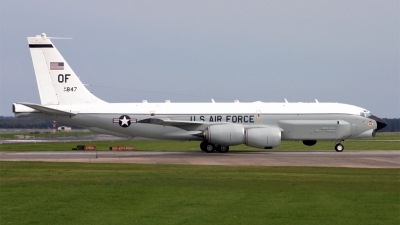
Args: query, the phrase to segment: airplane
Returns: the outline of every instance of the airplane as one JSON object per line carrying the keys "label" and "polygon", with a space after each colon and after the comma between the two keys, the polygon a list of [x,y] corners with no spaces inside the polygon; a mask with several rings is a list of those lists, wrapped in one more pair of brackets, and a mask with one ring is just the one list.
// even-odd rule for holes
{"label": "airplane", "polygon": [[373,115],[370,111],[357,106],[339,103],[321,103],[317,101],[310,103],[292,103],[287,101],[280,103],[266,103],[259,101],[244,103],[237,100],[229,103],[217,103],[213,100],[208,103],[173,103],[167,100],[163,103],[150,103],[145,100],[138,103],[109,103],[102,100],[91,93],[80,80],[69,65],[56,48],[49,37],[44,33],[27,38],[35,72],[41,104],[21,102],[13,103],[13,111],[16,117],[34,117],[47,119],[87,128],[92,132],[129,138],[142,137],[157,139],[199,141],[201,150],[207,153],[217,152],[224,153],[229,152],[229,147],[242,144],[261,149],[271,149],[280,146],[282,140],[302,141],[304,145],[311,146],[322,140],[334,141],[334,148],[338,153],[344,150],[344,141],[350,139],[370,138],[374,137],[377,131],[382,129],[387,125],[385,121]]}

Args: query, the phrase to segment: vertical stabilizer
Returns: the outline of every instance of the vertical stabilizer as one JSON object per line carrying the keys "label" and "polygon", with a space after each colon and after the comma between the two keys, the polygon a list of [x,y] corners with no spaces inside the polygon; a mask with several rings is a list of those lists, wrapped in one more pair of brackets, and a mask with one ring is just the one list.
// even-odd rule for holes
{"label": "vertical stabilizer", "polygon": [[39,92],[42,105],[67,104],[78,104],[99,103],[103,103],[105,102],[98,98],[88,91],[50,40],[45,34],[34,37],[28,37],[28,41],[36,77]]}

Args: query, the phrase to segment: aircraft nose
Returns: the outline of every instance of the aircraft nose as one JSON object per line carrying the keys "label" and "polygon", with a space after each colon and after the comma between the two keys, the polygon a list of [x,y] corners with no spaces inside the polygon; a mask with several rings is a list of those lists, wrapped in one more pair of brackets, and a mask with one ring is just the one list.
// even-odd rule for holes
{"label": "aircraft nose", "polygon": [[383,120],[373,115],[369,116],[368,118],[375,120],[377,123],[377,127],[376,131],[380,130],[386,127],[387,125],[387,123]]}

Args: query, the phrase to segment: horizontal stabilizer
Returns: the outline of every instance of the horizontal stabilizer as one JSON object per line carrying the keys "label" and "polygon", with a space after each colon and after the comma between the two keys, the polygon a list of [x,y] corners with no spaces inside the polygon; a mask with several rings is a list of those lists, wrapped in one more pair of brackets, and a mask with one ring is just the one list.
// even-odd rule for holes
{"label": "horizontal stabilizer", "polygon": [[45,113],[56,115],[65,116],[70,116],[75,115],[78,113],[69,112],[61,110],[55,109],[48,107],[32,103],[17,103],[26,106],[39,111]]}

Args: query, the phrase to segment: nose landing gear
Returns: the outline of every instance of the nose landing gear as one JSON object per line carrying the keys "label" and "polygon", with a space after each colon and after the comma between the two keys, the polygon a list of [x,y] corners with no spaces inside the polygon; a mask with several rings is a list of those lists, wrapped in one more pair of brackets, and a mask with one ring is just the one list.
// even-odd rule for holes
{"label": "nose landing gear", "polygon": [[342,152],[344,149],[344,145],[343,144],[344,140],[341,140],[340,143],[336,142],[335,145],[335,150],[338,152]]}

